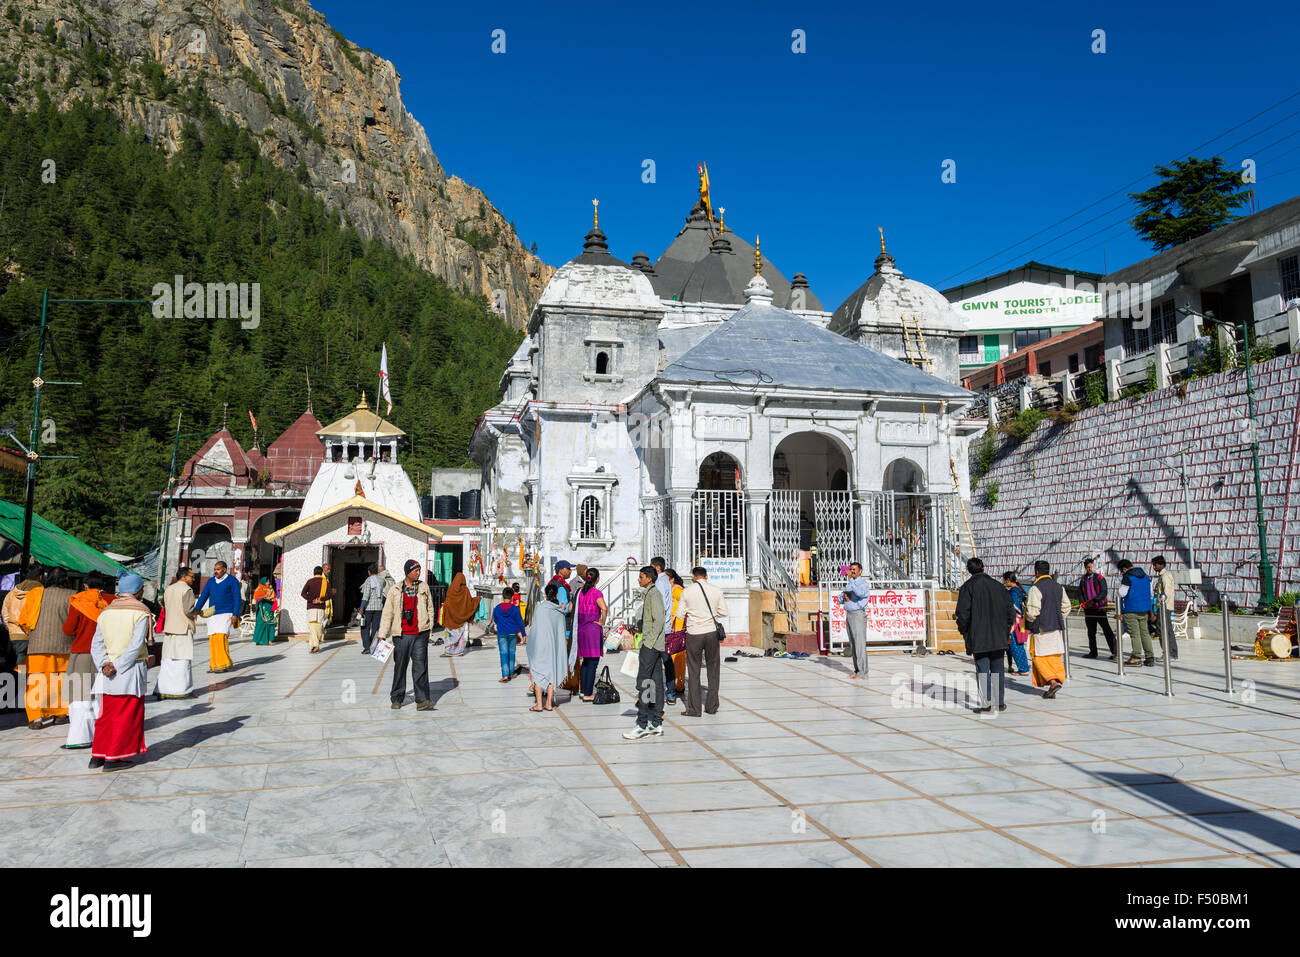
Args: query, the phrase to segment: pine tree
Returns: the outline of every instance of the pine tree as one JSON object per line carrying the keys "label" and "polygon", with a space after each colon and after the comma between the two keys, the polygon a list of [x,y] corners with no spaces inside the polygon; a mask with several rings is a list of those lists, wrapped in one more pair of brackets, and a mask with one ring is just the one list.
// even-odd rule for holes
{"label": "pine tree", "polygon": [[1162,182],[1143,192],[1129,194],[1141,211],[1130,221],[1137,233],[1157,251],[1165,249],[1210,232],[1239,218],[1234,210],[1241,208],[1247,201],[1240,174],[1224,167],[1223,158],[1199,159],[1190,157],[1185,161],[1175,161],[1170,167],[1156,165],[1155,170]]}

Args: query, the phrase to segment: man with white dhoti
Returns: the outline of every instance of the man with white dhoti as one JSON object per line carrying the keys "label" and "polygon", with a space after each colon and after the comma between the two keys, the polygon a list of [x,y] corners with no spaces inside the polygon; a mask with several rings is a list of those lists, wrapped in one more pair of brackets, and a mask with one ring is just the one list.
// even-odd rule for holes
{"label": "man with white dhoti", "polygon": [[193,698],[192,666],[195,622],[198,612],[193,586],[195,575],[188,566],[180,566],[176,577],[163,593],[163,645],[156,691],[158,700]]}
{"label": "man with white dhoti", "polygon": [[100,713],[96,723],[89,768],[114,771],[130,765],[133,758],[146,752],[144,737],[144,699],[147,683],[147,658],[146,643],[152,622],[151,612],[140,599],[144,581],[137,575],[128,572],[119,578],[116,598],[100,615],[92,642],[91,655],[98,674],[93,692],[100,696]]}
{"label": "man with white dhoti", "polygon": [[1035,580],[1029,592],[1024,617],[1031,633],[1030,648],[1032,682],[1035,687],[1045,688],[1043,698],[1053,699],[1064,683],[1066,676],[1064,668],[1064,630],[1072,605],[1062,586],[1051,577],[1049,563],[1043,559],[1035,562]]}
{"label": "man with white dhoti", "polygon": [[205,583],[195,606],[201,610],[210,603],[213,611],[207,619],[207,628],[210,658],[210,673],[220,673],[232,668],[228,637],[239,610],[241,602],[240,583],[227,572],[226,562],[219,561],[214,564],[214,576]]}
{"label": "man with white dhoti", "polygon": [[68,705],[69,728],[66,741],[61,747],[68,750],[89,748],[93,740],[95,723],[95,707],[92,691],[97,672],[90,653],[100,614],[113,600],[113,592],[105,590],[112,580],[92,570],[83,580],[84,589],[72,596],[68,615],[63,625],[63,631],[72,641],[64,682],[64,692]]}

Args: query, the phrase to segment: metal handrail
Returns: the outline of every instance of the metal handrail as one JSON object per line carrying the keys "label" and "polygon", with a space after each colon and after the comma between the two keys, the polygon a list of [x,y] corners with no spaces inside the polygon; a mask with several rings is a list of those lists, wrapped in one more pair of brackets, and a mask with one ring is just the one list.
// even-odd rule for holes
{"label": "metal handrail", "polygon": [[760,557],[760,576],[764,589],[775,592],[778,606],[782,612],[789,613],[797,607],[798,587],[766,540],[760,535],[756,535],[755,540],[757,544]]}

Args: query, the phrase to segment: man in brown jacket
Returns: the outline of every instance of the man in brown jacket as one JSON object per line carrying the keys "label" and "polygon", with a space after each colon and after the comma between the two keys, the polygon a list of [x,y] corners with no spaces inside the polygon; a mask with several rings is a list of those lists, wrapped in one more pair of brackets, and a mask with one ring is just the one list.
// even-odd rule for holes
{"label": "man in brown jacket", "polygon": [[319,653],[324,631],[327,624],[327,611],[336,590],[330,585],[324,571],[325,566],[314,567],[313,575],[302,588],[301,595],[307,602],[307,619],[309,634],[310,653]]}
{"label": "man in brown jacket", "polygon": [[429,636],[434,620],[431,591],[421,575],[421,564],[411,558],[404,565],[405,576],[401,584],[388,592],[381,618],[378,637],[392,641],[394,674],[390,692],[391,708],[400,710],[406,694],[406,671],[410,665],[418,711],[433,710],[428,681],[428,654]]}
{"label": "man in brown jacket", "polygon": [[63,629],[74,593],[64,569],[54,569],[44,576],[44,584],[31,589],[24,599],[19,618],[20,625],[27,633],[27,674],[25,703],[30,728],[38,729],[49,723],[68,724],[68,709],[63,690],[72,641]]}

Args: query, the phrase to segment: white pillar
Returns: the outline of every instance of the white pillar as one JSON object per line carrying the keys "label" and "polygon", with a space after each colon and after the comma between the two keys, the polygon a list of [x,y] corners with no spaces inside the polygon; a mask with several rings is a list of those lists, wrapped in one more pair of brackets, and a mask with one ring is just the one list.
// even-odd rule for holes
{"label": "white pillar", "polygon": [[1171,383],[1171,377],[1169,367],[1169,345],[1165,342],[1161,342],[1156,345],[1154,356],[1156,383],[1158,389],[1167,388]]}
{"label": "white pillar", "polygon": [[694,564],[692,511],[693,501],[693,490],[674,489],[670,491],[673,511],[672,540],[672,557],[673,565],[684,579],[688,579],[690,571]]}
{"label": "white pillar", "polygon": [[761,583],[761,566],[757,541],[760,536],[766,538],[764,526],[767,504],[771,494],[771,489],[750,489],[745,492],[746,524],[745,545],[746,571],[751,587],[758,587]]}

